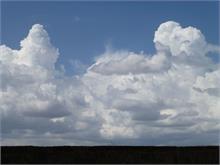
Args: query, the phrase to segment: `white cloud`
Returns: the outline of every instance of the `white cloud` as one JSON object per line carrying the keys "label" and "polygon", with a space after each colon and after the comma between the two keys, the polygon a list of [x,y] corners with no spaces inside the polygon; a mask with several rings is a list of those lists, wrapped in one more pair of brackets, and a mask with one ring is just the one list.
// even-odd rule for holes
{"label": "white cloud", "polygon": [[[150,56],[146,54],[119,50],[115,51],[108,50],[103,54],[97,57],[93,65],[87,68],[86,72],[76,76],[67,76],[55,68],[55,64],[59,56],[59,51],[51,45],[49,36],[42,25],[37,24],[32,27],[28,35],[21,43],[21,49],[15,51],[4,45],[0,46],[1,97],[0,101],[2,126],[2,144],[60,145],[125,144],[136,145],[198,145],[219,144],[218,137],[220,125],[219,121],[220,117],[220,98],[219,91],[220,71],[217,64],[205,55],[210,52],[219,52],[218,46],[207,43],[203,34],[197,29],[193,27],[182,28],[177,22],[168,21],[160,25],[155,34],[154,40],[157,51],[154,55]],[[81,68],[85,66],[78,62],[74,62],[74,66]]]}
{"label": "white cloud", "polygon": [[[188,56],[200,56],[206,53],[206,48],[207,44],[205,40],[205,38],[201,32],[201,31],[193,27],[182,28],[179,23],[173,22],[174,21],[169,21],[160,25],[156,32],[155,31],[154,43],[168,48],[171,52],[173,56],[179,56],[184,54]],[[158,47],[156,48],[160,49],[162,48]]]}
{"label": "white cloud", "polygon": [[123,51],[113,52],[109,51],[111,52],[105,52],[105,54],[101,56],[97,59],[95,64],[90,67],[89,70],[95,72],[100,73],[105,75],[116,74],[128,74],[130,73],[135,74],[139,74],[144,73],[166,71],[170,66],[169,60],[167,56],[163,53],[161,52],[151,57],[148,56],[143,54],[136,54],[132,52]]}
{"label": "white cloud", "polygon": [[13,62],[17,64],[24,64],[28,66],[40,66],[44,67],[48,69],[54,69],[54,65],[58,57],[58,50],[51,45],[49,37],[47,33],[44,29],[42,25],[36,24],[34,25],[33,25],[28,35],[25,39],[20,42],[21,49],[16,53],[18,53]]}

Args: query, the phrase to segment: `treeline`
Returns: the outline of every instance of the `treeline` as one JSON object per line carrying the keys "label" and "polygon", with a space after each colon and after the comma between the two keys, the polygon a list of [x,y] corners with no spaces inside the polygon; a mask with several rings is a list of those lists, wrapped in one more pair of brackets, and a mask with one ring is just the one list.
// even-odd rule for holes
{"label": "treeline", "polygon": [[22,146],[15,146],[11,147],[1,146],[1,163],[6,164],[42,164],[59,164],[74,163],[78,164],[101,163],[103,164],[108,163],[112,164],[117,163],[136,163],[177,164],[185,164],[189,163],[198,164],[219,164],[219,146],[193,147],[142,147],[120,146],[110,146],[88,147],[67,146],[57,147],[44,147]]}

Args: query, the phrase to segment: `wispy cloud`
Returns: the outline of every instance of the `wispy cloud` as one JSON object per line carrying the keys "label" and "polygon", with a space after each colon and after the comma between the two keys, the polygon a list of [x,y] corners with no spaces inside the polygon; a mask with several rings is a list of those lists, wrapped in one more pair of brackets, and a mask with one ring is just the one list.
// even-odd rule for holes
{"label": "wispy cloud", "polygon": [[81,18],[78,16],[74,16],[73,22],[74,21],[76,23],[81,21]]}

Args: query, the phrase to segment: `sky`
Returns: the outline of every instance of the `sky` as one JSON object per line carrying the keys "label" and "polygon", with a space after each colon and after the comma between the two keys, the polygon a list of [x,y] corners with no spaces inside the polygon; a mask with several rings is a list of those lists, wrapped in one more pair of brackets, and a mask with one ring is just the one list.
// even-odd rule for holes
{"label": "sky", "polygon": [[220,93],[219,83],[220,79],[219,58],[219,2],[177,2],[173,1],[165,2],[65,2],[10,2],[2,1],[1,6],[1,35],[0,58],[1,94],[1,145],[8,145],[215,145],[219,144],[220,112]]}
{"label": "sky", "polygon": [[207,41],[216,44],[218,43],[218,31],[219,27],[218,20],[218,2],[143,2],[59,2],[38,2],[2,2],[2,43],[14,48],[19,48],[19,41],[25,36],[32,25],[38,23],[44,25],[51,37],[51,41],[59,50],[62,55],[58,60],[58,64],[63,64],[67,67],[67,71],[70,75],[75,73],[71,66],[69,60],[77,60],[86,65],[92,64],[94,57],[104,52],[107,46],[117,49],[124,49],[136,52],[143,51],[147,53],[155,53],[153,41],[154,32],[160,23],[172,20],[181,23],[182,26],[194,26],[200,29],[206,37]]}

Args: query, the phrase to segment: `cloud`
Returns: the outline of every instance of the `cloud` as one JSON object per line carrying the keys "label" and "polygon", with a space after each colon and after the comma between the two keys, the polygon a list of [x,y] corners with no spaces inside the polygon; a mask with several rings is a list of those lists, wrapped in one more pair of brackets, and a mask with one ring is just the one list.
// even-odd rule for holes
{"label": "cloud", "polygon": [[74,22],[79,22],[81,19],[79,16],[74,16]]}
{"label": "cloud", "polygon": [[69,62],[75,73],[80,74],[85,73],[88,67],[88,66],[82,63],[81,61],[77,60],[69,60]]}
{"label": "cloud", "polygon": [[120,52],[107,52],[96,60],[96,63],[89,68],[89,70],[95,72],[100,73],[105,75],[116,74],[130,74],[128,73],[137,74],[153,72],[155,73],[169,69],[170,66],[169,59],[164,53],[159,53],[151,57],[141,54],[136,54],[132,52],[122,51],[118,51]]}
{"label": "cloud", "polygon": [[[160,25],[156,32],[155,31],[154,43],[159,45],[163,47],[167,47],[171,52],[172,55],[175,56],[185,55],[190,56],[200,56],[206,53],[206,48],[207,44],[205,40],[205,38],[201,32],[201,31],[193,27],[182,28],[179,23],[173,22],[174,21],[169,21]],[[158,45],[157,49],[159,50],[161,49]]]}
{"label": "cloud", "polygon": [[33,25],[28,35],[25,39],[20,42],[21,50],[17,51],[17,55],[15,55],[14,59],[12,62],[16,64],[24,64],[28,66],[40,66],[49,69],[54,69],[54,65],[57,60],[59,54],[58,50],[51,45],[49,37],[47,33],[44,29],[42,25],[36,24],[34,25]]}
{"label": "cloud", "polygon": [[72,62],[74,69],[85,70],[78,75],[68,76],[54,67],[60,55],[58,49],[52,45],[48,34],[42,25],[33,25],[25,39],[21,41],[21,46],[20,50],[14,50],[4,45],[0,45],[0,55],[1,97],[0,101],[1,111],[1,141],[3,145],[23,145],[27,144],[36,145],[102,145],[106,144],[123,145],[203,145],[219,144],[218,137],[220,125],[220,103],[219,92],[220,70],[217,63],[206,55],[211,52],[219,53],[219,47],[207,42],[202,32],[194,27],[182,27],[179,23],[168,21],[160,25],[155,33],[154,40],[156,51],[153,55],[131,52],[124,50],[107,50],[101,55],[97,56],[93,64],[87,67],[77,60]]}

